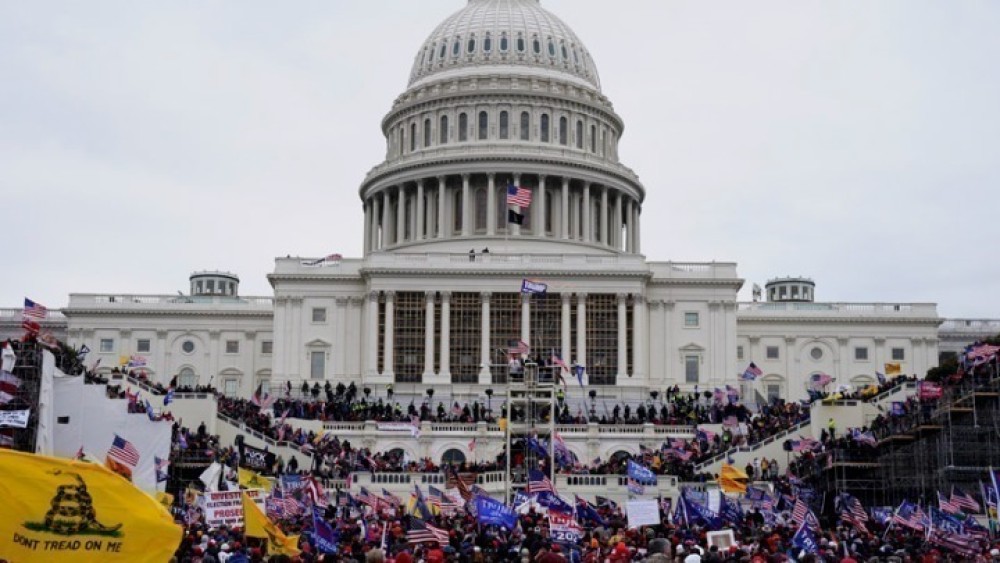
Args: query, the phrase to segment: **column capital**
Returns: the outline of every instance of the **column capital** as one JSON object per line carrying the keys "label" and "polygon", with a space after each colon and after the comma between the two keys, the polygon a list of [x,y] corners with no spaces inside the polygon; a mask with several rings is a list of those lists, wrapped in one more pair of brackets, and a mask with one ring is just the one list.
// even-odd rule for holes
{"label": "column capital", "polygon": [[489,303],[491,299],[492,294],[493,293],[489,291],[485,291],[480,294],[482,302]]}
{"label": "column capital", "polygon": [[587,296],[588,298],[588,293],[584,292],[577,292],[576,295],[578,299],[586,300]]}
{"label": "column capital", "polygon": [[379,298],[380,292],[378,291],[370,291],[368,297],[369,301],[377,302]]}
{"label": "column capital", "polygon": [[425,294],[426,301],[429,303],[433,303],[435,301],[436,297],[436,291],[426,291]]}
{"label": "column capital", "polygon": [[496,176],[496,173],[492,172],[489,172],[486,174],[489,181],[494,181]]}
{"label": "column capital", "polygon": [[440,294],[441,295],[442,303],[449,302],[452,294],[450,291],[441,291]]}
{"label": "column capital", "polygon": [[440,175],[436,177],[440,185],[442,185],[446,183],[447,176],[445,175]]}
{"label": "column capital", "polygon": [[627,301],[628,297],[628,293],[617,293],[616,296],[616,302],[620,305],[624,305]]}
{"label": "column capital", "polygon": [[572,293],[561,293],[561,297],[562,301],[564,304],[568,304],[571,300],[573,295]]}
{"label": "column capital", "polygon": [[545,182],[545,181],[547,177],[545,174],[538,174],[538,176],[540,184]]}
{"label": "column capital", "polygon": [[570,178],[566,177],[563,177],[562,180],[562,185],[567,188],[569,187],[570,182]]}
{"label": "column capital", "polygon": [[467,183],[469,180],[471,176],[471,174],[469,173],[462,173],[461,175],[463,182]]}
{"label": "column capital", "polygon": [[387,300],[394,300],[396,293],[395,291],[391,290],[383,292]]}
{"label": "column capital", "polygon": [[632,294],[633,300],[634,305],[639,305],[644,304],[642,303],[646,301],[644,295],[636,293],[637,294]]}
{"label": "column capital", "polygon": [[415,181],[416,185],[420,188],[422,188],[424,184],[424,179],[422,178],[420,178]]}
{"label": "column capital", "polygon": [[521,293],[521,302],[523,303],[527,303],[531,302],[531,294],[529,293]]}

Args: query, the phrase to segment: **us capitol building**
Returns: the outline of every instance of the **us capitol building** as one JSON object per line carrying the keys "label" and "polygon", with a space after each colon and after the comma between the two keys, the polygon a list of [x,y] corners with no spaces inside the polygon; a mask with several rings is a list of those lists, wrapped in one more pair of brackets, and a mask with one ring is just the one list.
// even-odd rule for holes
{"label": "us capitol building", "polygon": [[[365,218],[361,257],[278,258],[270,278],[273,296],[241,297],[236,274],[199,271],[190,277],[189,295],[70,294],[68,306],[53,314],[47,326],[74,346],[87,345],[106,372],[130,355],[144,357],[149,377],[164,384],[177,375],[180,385],[212,384],[226,394],[248,396],[262,383],[283,390],[286,382],[351,382],[380,391],[391,382],[399,395],[422,396],[429,387],[438,390],[435,399],[482,400],[488,388],[503,396],[508,349],[522,341],[544,362],[556,355],[568,364],[585,366],[584,387],[567,375],[570,402],[584,400],[593,389],[600,400],[639,401],[676,384],[683,390],[741,386],[747,399],[804,398],[815,376],[830,374],[834,387],[870,385],[886,363],[899,363],[903,373],[923,374],[937,363],[943,337],[935,303],[820,303],[814,281],[798,277],[771,279],[753,302],[738,302],[737,293],[744,284],[734,262],[649,262],[642,252],[642,211],[647,192],[637,175],[620,160],[618,146],[625,124],[603,92],[594,59],[574,31],[535,0],[473,0],[440,24],[417,50],[407,86],[380,123],[386,142],[385,160],[370,170],[357,190]],[[530,205],[508,205],[508,186],[530,190]],[[755,382],[741,382],[739,376],[752,361],[763,371]],[[521,293],[524,279],[546,285],[545,294]],[[16,327],[18,313],[6,309],[0,321]]]}

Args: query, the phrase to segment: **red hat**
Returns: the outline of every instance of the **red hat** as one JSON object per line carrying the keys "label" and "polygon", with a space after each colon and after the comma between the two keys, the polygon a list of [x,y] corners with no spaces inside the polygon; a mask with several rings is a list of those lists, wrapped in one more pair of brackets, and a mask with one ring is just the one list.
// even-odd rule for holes
{"label": "red hat", "polygon": [[557,543],[555,543],[551,545],[551,551],[556,552],[560,552],[561,550],[561,546]]}

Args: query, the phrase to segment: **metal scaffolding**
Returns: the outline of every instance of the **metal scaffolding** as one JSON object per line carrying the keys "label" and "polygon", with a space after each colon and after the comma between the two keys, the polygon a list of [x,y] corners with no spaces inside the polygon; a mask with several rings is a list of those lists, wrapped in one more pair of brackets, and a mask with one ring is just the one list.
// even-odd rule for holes
{"label": "metal scaffolding", "polygon": [[[534,363],[525,363],[523,377],[519,379],[512,375],[507,386],[507,407],[508,417],[505,434],[506,460],[506,482],[505,501],[509,503],[514,492],[522,490],[527,486],[529,468],[543,470],[551,480],[553,470],[556,403],[556,390],[551,374]],[[545,446],[548,455],[543,456],[528,444],[532,438]]]}

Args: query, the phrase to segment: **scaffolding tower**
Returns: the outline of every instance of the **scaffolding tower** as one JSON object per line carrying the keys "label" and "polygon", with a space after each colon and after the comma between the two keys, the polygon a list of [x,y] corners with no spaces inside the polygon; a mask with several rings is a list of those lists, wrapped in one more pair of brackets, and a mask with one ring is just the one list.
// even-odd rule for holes
{"label": "scaffolding tower", "polygon": [[[556,390],[551,371],[547,368],[540,369],[536,363],[529,362],[524,365],[524,374],[519,378],[511,373],[507,386],[507,408],[508,418],[505,431],[506,473],[505,502],[510,503],[513,494],[526,488],[530,469],[543,470],[548,478],[553,479],[556,406]],[[528,444],[531,439],[537,440],[548,453],[544,456]]]}

